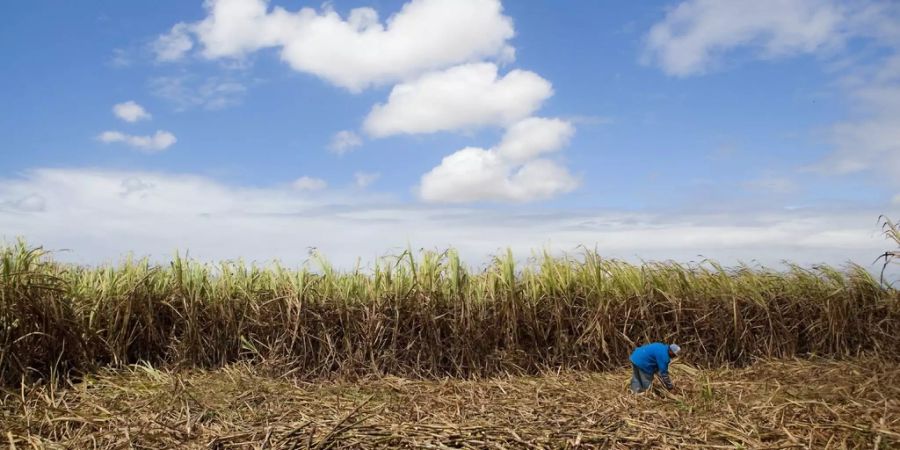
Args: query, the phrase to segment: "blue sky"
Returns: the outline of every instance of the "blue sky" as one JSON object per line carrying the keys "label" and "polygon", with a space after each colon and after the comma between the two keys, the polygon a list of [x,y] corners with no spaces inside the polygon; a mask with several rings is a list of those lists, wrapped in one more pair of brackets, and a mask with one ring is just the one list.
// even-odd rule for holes
{"label": "blue sky", "polygon": [[317,247],[342,265],[408,246],[432,248],[458,247],[474,262],[507,245],[523,255],[530,249],[574,250],[580,243],[616,257],[691,260],[700,255],[731,261],[869,262],[884,245],[876,221],[879,214],[900,216],[900,7],[894,2],[814,0],[624,2],[456,0],[357,1],[150,1],[18,2],[0,6],[9,23],[0,30],[0,51],[6,66],[0,73],[0,132],[6,137],[0,161],[0,234],[8,240],[22,235],[32,243],[73,250],[64,257],[90,262],[112,261],[128,251],[164,257],[178,247],[208,259],[240,257],[301,262],[308,247]]}

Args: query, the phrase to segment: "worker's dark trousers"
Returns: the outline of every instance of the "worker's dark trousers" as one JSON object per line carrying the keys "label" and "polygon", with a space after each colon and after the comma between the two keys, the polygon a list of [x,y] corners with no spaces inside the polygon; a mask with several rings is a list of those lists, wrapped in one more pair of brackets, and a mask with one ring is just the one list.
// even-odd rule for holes
{"label": "worker's dark trousers", "polygon": [[637,366],[632,363],[633,374],[630,387],[633,392],[638,393],[645,391],[650,388],[653,379],[653,375],[640,370]]}

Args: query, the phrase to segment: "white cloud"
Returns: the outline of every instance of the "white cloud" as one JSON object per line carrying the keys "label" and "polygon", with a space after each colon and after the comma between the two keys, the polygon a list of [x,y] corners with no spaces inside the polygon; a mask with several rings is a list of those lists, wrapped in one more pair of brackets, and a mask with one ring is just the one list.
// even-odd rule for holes
{"label": "white cloud", "polygon": [[498,153],[506,160],[512,162],[520,162],[530,160],[544,153],[556,151],[566,146],[576,130],[570,122],[558,119],[532,117],[523,120],[511,126],[506,132],[497,148]]}
{"label": "white cloud", "polygon": [[159,36],[153,43],[151,47],[155,54],[157,61],[166,62],[176,61],[184,57],[184,55],[192,49],[194,44],[190,34],[191,27],[184,23],[178,23],[172,27],[168,33]]}
{"label": "white cloud", "polygon": [[344,19],[326,4],[321,12],[308,7],[292,12],[280,7],[269,8],[267,0],[210,0],[205,3],[208,15],[202,21],[186,25],[180,24],[157,41],[158,55],[161,59],[180,59],[191,48],[183,40],[188,30],[202,45],[202,54],[208,58],[240,58],[263,48],[279,48],[281,58],[295,70],[313,74],[352,91],[359,91],[374,84],[382,84],[410,78],[424,72],[456,64],[485,59],[511,60],[515,51],[506,42],[514,36],[512,20],[502,14],[502,6],[499,0],[412,0],[404,5],[400,11],[382,23],[376,10],[369,8],[355,8]]}
{"label": "white cloud", "polygon": [[381,175],[380,173],[368,172],[355,172],[354,177],[355,185],[359,188],[365,188],[367,187],[379,179]]}
{"label": "white cloud", "polygon": [[552,85],[535,73],[521,70],[514,70],[502,77],[498,77],[498,67],[491,63],[472,63],[451,68],[444,71],[429,73],[416,80],[400,84],[393,88],[386,104],[375,105],[365,120],[363,127],[368,134],[378,137],[404,133],[411,134],[476,128],[490,125],[505,126],[534,113],[553,93]]}
{"label": "white cloud", "polygon": [[353,149],[362,145],[362,140],[355,132],[347,130],[343,130],[334,135],[329,145],[329,149],[334,153],[341,155],[345,154]]}
{"label": "white cloud", "polygon": [[[843,2],[832,0],[768,0],[746,1],[687,0],[668,12],[664,20],[653,27],[647,37],[646,60],[654,62],[670,75],[687,76],[707,72],[725,54],[742,48],[757,52],[756,57],[769,58],[806,54],[831,57],[836,60],[831,69],[844,73],[840,83],[856,108],[855,117],[831,126],[830,139],[835,149],[822,160],[807,168],[826,174],[845,174],[873,171],[886,175],[888,180],[897,183],[895,174],[900,172],[900,3],[866,0]],[[845,44],[855,38],[858,45],[874,44],[880,51],[887,51],[888,56],[871,63],[864,63],[866,50],[850,54]]]}
{"label": "white cloud", "polygon": [[322,179],[305,176],[299,178],[292,183],[292,188],[303,191],[316,191],[324,189],[327,187],[327,182]]}
{"label": "white cloud", "polygon": [[845,174],[859,172],[876,168],[883,169],[893,174],[900,173],[900,118],[896,116],[878,116],[867,119],[850,122],[837,123],[833,128],[833,134],[836,150],[832,153],[818,166],[824,173]]}
{"label": "white cloud", "polygon": [[121,184],[121,196],[128,196],[134,194],[142,194],[154,188],[153,184],[136,177],[130,177],[123,180]]}
{"label": "white cloud", "polygon": [[40,212],[46,210],[46,200],[42,196],[34,194],[28,194],[19,198],[15,198],[7,200],[0,199],[0,213],[4,210],[10,210],[16,212]]}
{"label": "white cloud", "polygon": [[[130,251],[164,261],[174,249],[189,250],[192,257],[208,261],[241,258],[252,261],[266,261],[277,258],[290,265],[303,263],[307,247],[315,246],[341,268],[352,269],[359,258],[368,263],[380,255],[400,252],[408,246],[441,249],[455,245],[467,262],[474,265],[489,261],[489,256],[508,246],[522,260],[534,249],[577,252],[579,244],[598,249],[606,258],[700,260],[706,256],[732,265],[739,260],[778,264],[784,257],[804,264],[826,262],[839,265],[850,259],[878,271],[870,262],[886,248],[875,219],[882,211],[851,209],[834,212],[813,210],[757,210],[720,214],[681,215],[607,211],[476,209],[456,207],[419,207],[395,204],[355,191],[344,198],[325,193],[314,197],[298,196],[291,186],[261,187],[228,186],[205,177],[146,172],[69,169],[39,169],[14,177],[0,177],[0,205],[27,198],[35,213],[0,206],[0,241],[20,237],[49,249],[72,249],[54,254],[57,258],[94,264],[115,261]],[[123,183],[131,178],[143,187],[139,195],[122,195]],[[92,226],[70,226],[87,222]]]}
{"label": "white cloud", "polygon": [[507,201],[520,202],[546,199],[575,189],[579,183],[565,168],[552,161],[541,159],[532,160],[521,166],[516,166],[506,161],[494,150],[468,147],[445,157],[440,164],[422,177],[419,195],[425,201],[443,203],[462,203],[480,201]]}
{"label": "white cloud", "polygon": [[188,76],[165,76],[155,78],[150,81],[150,88],[154,95],[172,102],[178,110],[185,110],[196,107],[212,110],[218,110],[239,104],[248,89],[240,82],[234,80],[212,77],[204,79]]}
{"label": "white cloud", "polygon": [[527,118],[509,127],[497,148],[487,149],[468,147],[443,158],[441,164],[422,176],[419,194],[422,199],[429,202],[456,203],[483,201],[503,201],[522,202],[546,199],[574,190],[579,185],[578,180],[563,167],[553,161],[536,158],[543,154],[559,150],[567,144],[575,129],[570,123],[557,119]]}
{"label": "white cloud", "polygon": [[753,47],[761,58],[775,58],[836,48],[842,45],[847,37],[847,8],[832,0],[757,0],[751,1],[687,0],[670,10],[663,21],[653,26],[647,36],[645,60],[657,64],[670,75],[685,76],[703,73],[715,65],[722,54],[741,47]]}
{"label": "white cloud", "polygon": [[900,206],[900,192],[893,197],[892,203],[896,206]]}
{"label": "white cloud", "polygon": [[176,138],[171,132],[159,130],[153,135],[149,136],[140,136],[130,135],[116,131],[105,131],[98,136],[99,140],[105,143],[114,143],[119,142],[124,143],[129,146],[134,147],[149,153],[161,152],[177,142]]}
{"label": "white cloud", "polygon": [[132,123],[141,120],[149,120],[152,116],[140,105],[133,101],[126,101],[128,102],[119,103],[113,106],[113,113],[119,118],[127,122]]}
{"label": "white cloud", "polygon": [[898,183],[895,174],[900,173],[900,54],[896,54],[880,62],[874,70],[857,69],[845,84],[849,95],[859,113],[859,118],[835,124],[832,128],[832,139],[836,149],[813,168],[827,174],[847,174],[870,170],[874,170],[887,175],[888,180]]}

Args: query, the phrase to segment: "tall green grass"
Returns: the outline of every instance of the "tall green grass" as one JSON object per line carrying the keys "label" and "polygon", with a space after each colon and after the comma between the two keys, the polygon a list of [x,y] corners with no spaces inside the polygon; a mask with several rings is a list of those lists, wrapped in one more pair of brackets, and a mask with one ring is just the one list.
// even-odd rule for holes
{"label": "tall green grass", "polygon": [[236,262],[204,264],[178,257],[165,266],[131,258],[115,267],[88,268],[54,262],[45,251],[20,243],[0,248],[0,381],[5,385],[82,375],[101,367],[137,363],[214,367],[238,360],[273,361],[293,367],[295,374],[308,377],[337,375],[476,376],[509,372],[526,373],[555,368],[594,370],[622,366],[635,344],[658,340],[679,342],[690,361],[702,365],[745,364],[755,359],[814,355],[841,357],[873,352],[889,358],[900,358],[900,295],[859,266],[806,268],[793,266],[784,271],[745,266],[726,268],[711,262],[696,265],[669,263],[632,264],[603,258],[592,250],[561,259],[542,254],[520,268],[510,252],[498,257],[483,271],[468,270],[455,252],[411,254],[381,261],[370,271],[339,272],[320,257],[309,267],[293,270],[275,264],[263,267]]}

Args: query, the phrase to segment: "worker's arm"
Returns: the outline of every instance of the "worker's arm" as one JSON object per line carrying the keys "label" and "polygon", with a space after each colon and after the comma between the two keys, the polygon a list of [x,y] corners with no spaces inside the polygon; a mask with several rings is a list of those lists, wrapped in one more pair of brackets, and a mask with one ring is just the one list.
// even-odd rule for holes
{"label": "worker's arm", "polygon": [[657,358],[657,362],[659,369],[659,377],[664,385],[668,390],[672,390],[674,386],[669,376],[668,372],[668,368],[670,360],[668,353]]}
{"label": "worker's arm", "polygon": [[659,372],[659,377],[667,390],[671,390],[675,387],[671,380],[668,374],[668,373]]}

